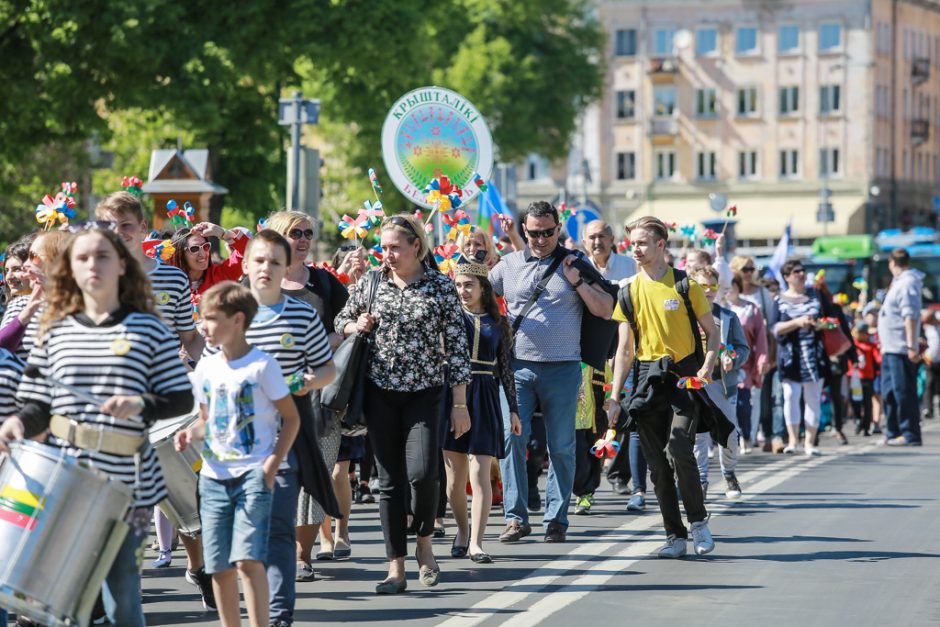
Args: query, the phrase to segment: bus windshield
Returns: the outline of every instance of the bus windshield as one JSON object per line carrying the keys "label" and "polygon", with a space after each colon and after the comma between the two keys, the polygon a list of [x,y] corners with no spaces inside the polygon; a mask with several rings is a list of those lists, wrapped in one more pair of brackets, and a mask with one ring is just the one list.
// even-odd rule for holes
{"label": "bus windshield", "polygon": [[[922,296],[924,307],[940,305],[940,262],[940,257],[932,256],[930,257],[911,257],[911,266],[925,274]],[[884,257],[875,260],[872,266],[870,283],[873,295],[879,290],[886,290],[890,284],[892,276],[888,268],[888,259]]]}

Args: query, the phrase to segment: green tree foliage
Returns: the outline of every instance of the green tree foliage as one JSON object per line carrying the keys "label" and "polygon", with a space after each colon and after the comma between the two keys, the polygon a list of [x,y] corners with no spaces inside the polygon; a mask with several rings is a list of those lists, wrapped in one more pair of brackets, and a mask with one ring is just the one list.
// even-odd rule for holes
{"label": "green tree foliage", "polygon": [[[78,180],[86,196],[116,190],[124,173],[145,177],[151,149],[183,145],[211,149],[214,178],[231,190],[224,203],[240,216],[259,216],[283,204],[287,132],[276,124],[277,98],[297,88],[322,101],[321,125],[312,131],[325,146],[324,219],[354,211],[371,194],[364,169],[375,166],[387,190],[382,201],[392,210],[407,208],[395,192],[381,162],[380,129],[389,106],[407,90],[432,83],[455,89],[473,101],[489,119],[503,161],[534,151],[554,157],[565,154],[578,110],[600,92],[603,34],[583,0],[293,0],[286,3],[153,0],[85,0],[0,0],[0,80],[5,88],[0,103],[0,241],[7,241],[30,225],[24,217],[44,193],[54,192],[61,180]],[[115,155],[112,165],[89,176],[95,146]]]}

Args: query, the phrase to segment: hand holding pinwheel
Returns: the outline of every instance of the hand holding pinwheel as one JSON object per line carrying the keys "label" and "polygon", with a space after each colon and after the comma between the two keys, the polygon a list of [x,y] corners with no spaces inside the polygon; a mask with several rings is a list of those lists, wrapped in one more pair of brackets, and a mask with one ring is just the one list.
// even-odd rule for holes
{"label": "hand holding pinwheel", "polygon": [[680,389],[691,389],[695,390],[702,389],[707,385],[707,381],[699,377],[695,376],[693,377],[681,377],[678,381],[677,387]]}

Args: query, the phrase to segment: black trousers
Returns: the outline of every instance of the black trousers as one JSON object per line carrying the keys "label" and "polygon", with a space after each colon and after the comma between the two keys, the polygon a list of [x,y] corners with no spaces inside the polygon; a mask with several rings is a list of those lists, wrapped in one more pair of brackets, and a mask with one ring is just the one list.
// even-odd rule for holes
{"label": "black trousers", "polygon": [[859,418],[859,431],[868,434],[871,427],[873,416],[873,405],[874,381],[862,379],[861,384],[862,392],[863,396],[862,401],[853,401],[853,407],[855,415]]}
{"label": "black trousers", "polygon": [[829,390],[829,394],[833,410],[833,426],[836,431],[841,432],[843,428],[845,412],[845,402],[842,395],[842,383],[843,375],[840,368],[840,373],[838,374],[830,371],[826,373],[824,379]]}
{"label": "black trousers", "polygon": [[432,536],[438,506],[439,484],[439,456],[438,429],[442,388],[438,386],[415,392],[400,392],[385,390],[367,381],[364,408],[369,436],[377,464],[380,490],[379,509],[385,541],[387,557],[391,559],[407,556],[407,511],[409,502],[413,510],[413,525],[419,537]]}
{"label": "black trousers", "polygon": [[697,421],[696,417],[674,414],[671,405],[636,416],[636,424],[642,450],[648,462],[655,491],[667,534],[687,539],[688,532],[682,520],[676,488],[677,480],[689,523],[704,521],[707,517],[699,472],[693,450]]}
{"label": "black trousers", "polygon": [[761,397],[760,414],[760,422],[761,428],[767,440],[775,438],[783,438],[785,432],[782,419],[780,427],[781,431],[777,432],[774,431],[774,422],[773,417],[775,409],[773,390],[774,377],[776,376],[776,368],[774,368],[763,377],[760,393]]}
{"label": "black trousers", "polygon": [[925,366],[926,372],[925,390],[922,403],[923,411],[925,416],[934,417],[934,408],[933,399],[940,395],[940,363],[934,363]]}

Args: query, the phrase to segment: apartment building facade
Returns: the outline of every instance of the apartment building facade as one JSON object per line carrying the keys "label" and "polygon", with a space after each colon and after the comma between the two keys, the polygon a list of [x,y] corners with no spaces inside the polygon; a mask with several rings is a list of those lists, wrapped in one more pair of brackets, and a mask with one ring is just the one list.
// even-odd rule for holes
{"label": "apartment building facade", "polygon": [[738,205],[736,235],[740,244],[752,248],[770,247],[790,223],[795,238],[805,244],[822,235],[874,232],[882,227],[934,223],[940,148],[940,84],[935,66],[940,58],[940,0],[610,0],[597,3],[598,16],[608,33],[606,82],[602,99],[583,114],[570,163],[548,164],[534,155],[518,171],[519,202],[563,194],[576,201],[589,200],[601,208],[608,219],[619,224],[633,216],[651,214],[685,225],[723,217],[725,205]]}

